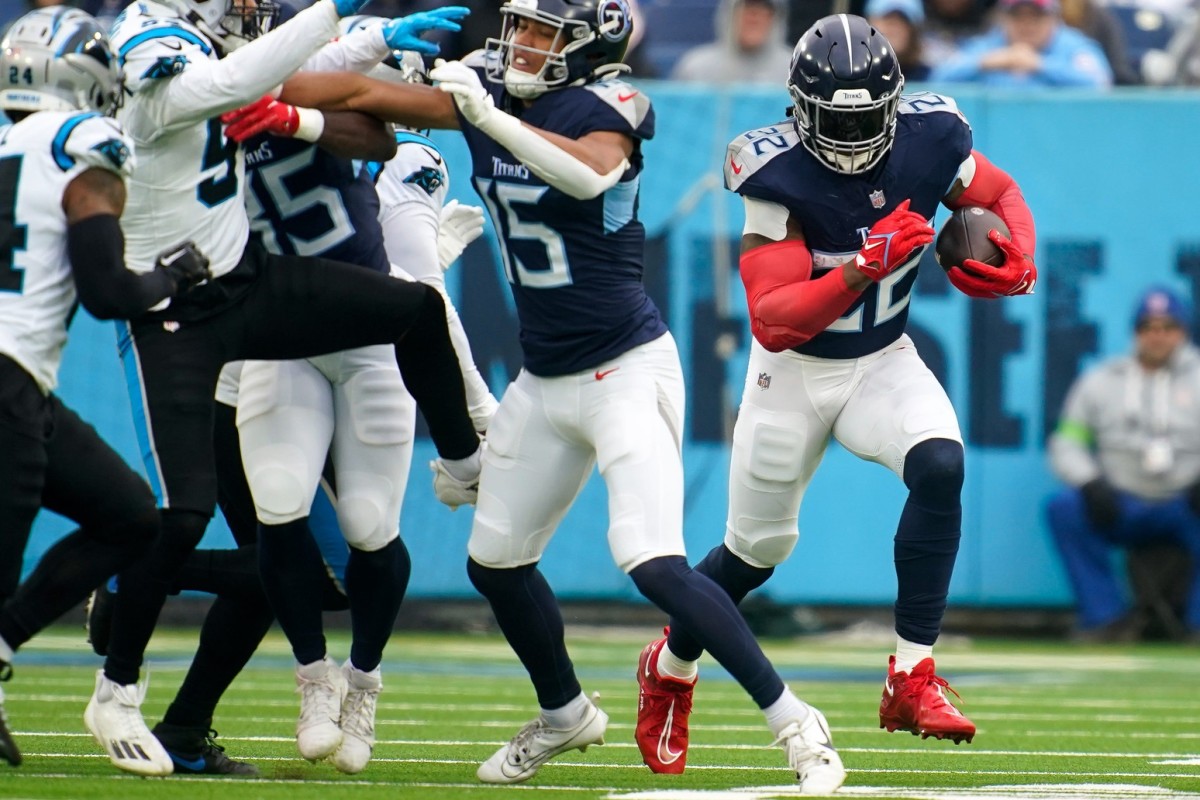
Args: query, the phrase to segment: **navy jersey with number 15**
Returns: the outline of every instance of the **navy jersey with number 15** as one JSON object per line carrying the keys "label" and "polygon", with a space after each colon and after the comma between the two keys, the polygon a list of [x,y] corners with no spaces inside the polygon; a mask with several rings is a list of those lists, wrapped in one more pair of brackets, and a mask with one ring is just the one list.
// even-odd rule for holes
{"label": "navy jersey with number 15", "polygon": [[[890,151],[877,167],[860,174],[837,174],[825,166],[802,145],[792,119],[741,134],[730,143],[724,167],[726,187],[742,195],[786,206],[793,220],[799,221],[812,256],[814,278],[852,259],[860,249],[871,227],[907,198],[912,210],[932,220],[942,198],[948,193],[972,147],[971,129],[951,98],[930,93],[917,93],[901,97],[895,139]],[[923,247],[904,265],[880,281],[872,283],[839,319],[818,335],[793,350],[800,353],[827,358],[857,358],[879,350],[902,336],[906,324],[910,297]]]}
{"label": "navy jersey with number 15", "polygon": [[[587,370],[666,333],[660,313],[643,289],[645,231],[637,216],[638,190],[642,163],[640,143],[654,136],[654,115],[649,100],[630,84],[611,79],[548,92],[526,109],[516,100],[509,110],[527,124],[574,139],[595,131],[615,131],[631,136],[634,142],[631,166],[619,183],[596,198],[580,201],[548,185],[502,146],[458,117],[472,157],[474,183],[499,235],[504,265],[518,309],[525,369],[543,377],[565,375]],[[482,73],[484,54],[478,51],[464,61],[477,70],[499,108],[510,103],[502,85],[488,82]]]}

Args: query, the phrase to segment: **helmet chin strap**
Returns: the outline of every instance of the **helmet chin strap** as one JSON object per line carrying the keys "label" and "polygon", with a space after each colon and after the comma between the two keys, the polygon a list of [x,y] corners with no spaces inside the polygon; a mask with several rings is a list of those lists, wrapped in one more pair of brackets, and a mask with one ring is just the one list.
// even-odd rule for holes
{"label": "helmet chin strap", "polygon": [[535,99],[550,89],[537,76],[509,66],[505,72],[504,81],[505,87],[509,94],[519,99],[528,100]]}

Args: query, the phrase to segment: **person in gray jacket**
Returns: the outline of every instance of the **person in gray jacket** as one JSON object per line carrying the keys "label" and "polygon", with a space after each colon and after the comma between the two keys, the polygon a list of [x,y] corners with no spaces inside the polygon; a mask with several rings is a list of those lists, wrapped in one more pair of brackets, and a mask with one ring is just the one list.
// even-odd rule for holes
{"label": "person in gray jacket", "polygon": [[786,22],[786,9],[779,0],[721,0],[714,15],[715,41],[696,46],[684,52],[670,74],[672,80],[727,84],[734,83],[768,83],[775,85],[787,78],[793,47],[785,40]]}
{"label": "person in gray jacket", "polygon": [[[1200,564],[1200,353],[1188,340],[1190,314],[1184,301],[1169,289],[1154,286],[1143,295],[1136,308],[1134,353],[1109,360],[1082,375],[1071,388],[1049,448],[1052,469],[1069,486],[1049,501],[1048,521],[1076,598],[1080,638],[1094,640],[1127,639],[1135,634],[1127,602],[1112,568],[1112,549],[1157,540],[1174,541],[1189,552],[1194,565]],[[1200,639],[1200,581],[1194,566],[1182,618],[1193,640]]]}

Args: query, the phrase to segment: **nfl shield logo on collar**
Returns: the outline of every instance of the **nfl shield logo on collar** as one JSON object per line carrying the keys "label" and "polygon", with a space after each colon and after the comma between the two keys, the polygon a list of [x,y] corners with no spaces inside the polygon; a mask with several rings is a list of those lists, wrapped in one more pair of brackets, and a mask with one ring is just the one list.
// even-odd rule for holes
{"label": "nfl shield logo on collar", "polygon": [[772,376],[764,372],[759,372],[757,380],[757,384],[759,388],[764,390],[769,389],[772,377]]}
{"label": "nfl shield logo on collar", "polygon": [[882,190],[876,190],[870,193],[869,197],[872,207],[876,209],[880,209],[885,205],[886,201],[884,194]]}

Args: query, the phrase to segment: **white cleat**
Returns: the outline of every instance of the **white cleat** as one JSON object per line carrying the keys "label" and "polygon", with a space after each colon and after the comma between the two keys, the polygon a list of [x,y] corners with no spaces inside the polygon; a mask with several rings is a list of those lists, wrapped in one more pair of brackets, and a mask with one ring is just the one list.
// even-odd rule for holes
{"label": "white cleat", "polygon": [[828,724],[822,713],[812,706],[808,706],[809,714],[803,722],[793,722],[781,731],[775,743],[783,745],[790,766],[794,771],[802,795],[826,795],[834,793],[845,782],[846,772],[839,755],[832,745],[832,738]]}
{"label": "white cleat", "polygon": [[364,672],[353,667],[348,659],[341,669],[348,687],[341,709],[340,727],[344,735],[341,745],[330,758],[331,763],[342,773],[353,774],[361,772],[370,761],[375,741],[375,718],[377,703],[382,687],[381,675],[378,668],[370,672]]}
{"label": "white cleat", "polygon": [[148,680],[134,685],[122,685],[108,679],[100,669],[97,674],[94,692],[85,710],[84,721],[94,738],[106,751],[113,765],[122,770],[145,776],[167,776],[174,772],[173,761],[145,723],[139,708],[146,694]]}
{"label": "white cleat", "polygon": [[583,751],[590,745],[602,745],[609,715],[589,702],[589,709],[578,724],[567,730],[552,729],[541,716],[524,726],[509,743],[502,747],[477,769],[477,778],[485,783],[506,784],[518,783],[533,777],[541,766],[555,756],[572,749]]}
{"label": "white cleat", "polygon": [[438,500],[453,510],[457,510],[460,505],[475,505],[478,499],[479,479],[477,474],[472,480],[461,480],[448,473],[442,458],[438,458],[429,462],[430,469],[434,472],[434,491]]}
{"label": "white cleat", "polygon": [[333,754],[343,744],[343,733],[339,726],[342,706],[347,694],[347,685],[341,669],[327,656],[320,661],[305,665],[298,665],[296,669],[297,692],[301,694],[301,708],[296,730],[297,746],[302,757],[310,761],[319,761]]}

